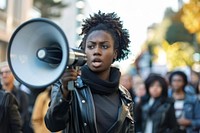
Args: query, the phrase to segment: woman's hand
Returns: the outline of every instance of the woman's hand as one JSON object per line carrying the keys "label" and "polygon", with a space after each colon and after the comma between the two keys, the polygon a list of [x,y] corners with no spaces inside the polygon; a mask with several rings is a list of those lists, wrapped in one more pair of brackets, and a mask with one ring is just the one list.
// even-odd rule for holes
{"label": "woman's hand", "polygon": [[182,126],[185,126],[186,127],[191,125],[191,120],[184,118],[179,118],[178,120],[178,124]]}
{"label": "woman's hand", "polygon": [[68,68],[67,67],[61,78],[62,86],[63,95],[66,99],[69,92],[70,88],[68,88],[68,82],[73,81],[75,81],[76,80],[78,75],[80,75],[78,71],[75,69],[71,67]]}

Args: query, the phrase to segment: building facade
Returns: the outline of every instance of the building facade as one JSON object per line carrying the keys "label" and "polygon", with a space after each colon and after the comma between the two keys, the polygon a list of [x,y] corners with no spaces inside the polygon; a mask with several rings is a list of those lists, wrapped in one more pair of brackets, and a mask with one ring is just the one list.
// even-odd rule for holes
{"label": "building facade", "polygon": [[7,48],[9,41],[10,38],[12,34],[18,25],[19,25],[23,22],[32,17],[32,0],[1,0],[0,3],[0,62],[3,61],[7,60],[6,58]]}

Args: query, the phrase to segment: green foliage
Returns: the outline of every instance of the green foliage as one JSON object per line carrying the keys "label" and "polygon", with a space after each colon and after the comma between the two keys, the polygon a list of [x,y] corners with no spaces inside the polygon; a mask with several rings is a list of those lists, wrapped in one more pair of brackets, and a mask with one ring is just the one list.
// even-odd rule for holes
{"label": "green foliage", "polygon": [[175,43],[176,42],[187,42],[192,44],[193,42],[193,34],[190,34],[188,31],[181,22],[173,22],[169,27],[166,33],[166,37],[165,37],[167,41],[171,44]]}
{"label": "green foliage", "polygon": [[195,36],[188,31],[185,27],[180,18],[181,18],[182,11],[181,10],[177,12],[172,12],[169,8],[166,12],[162,22],[156,25],[155,27],[151,28],[151,33],[153,33],[153,35],[149,36],[152,38],[148,38],[146,42],[147,47],[151,49],[148,49],[152,56],[152,63],[157,63],[162,56],[160,54],[163,50],[163,54],[165,54],[166,60],[166,65],[169,70],[172,70],[178,67],[186,66],[190,66],[190,67],[194,64],[193,55],[195,51],[194,45],[195,46],[194,42]]}

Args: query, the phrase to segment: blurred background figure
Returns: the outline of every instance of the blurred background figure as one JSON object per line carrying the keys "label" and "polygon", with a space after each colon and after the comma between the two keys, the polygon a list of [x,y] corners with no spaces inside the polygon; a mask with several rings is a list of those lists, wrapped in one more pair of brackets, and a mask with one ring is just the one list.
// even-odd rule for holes
{"label": "blurred background figure", "polygon": [[190,85],[194,88],[196,89],[198,85],[198,83],[200,79],[200,73],[199,73],[195,71],[192,71],[191,69],[191,76]]}
{"label": "blurred background figure", "polygon": [[136,115],[140,115],[141,117],[141,132],[144,133],[177,133],[178,128],[178,124],[177,124],[175,115],[174,104],[172,99],[168,98],[167,90],[168,88],[167,83],[164,78],[156,74],[151,74],[145,81],[145,85],[148,98],[141,102],[143,103],[136,107],[141,109],[137,109]]}
{"label": "blurred background figure", "polygon": [[19,111],[18,104],[14,96],[10,93],[3,90],[1,84],[0,85],[0,133],[22,133],[22,123]]}
{"label": "blurred background figure", "polygon": [[133,86],[134,96],[134,100],[135,104],[140,103],[143,97],[144,98],[145,98],[146,92],[144,81],[141,76],[137,75],[134,75],[132,79]]}
{"label": "blurred background figure", "polygon": [[172,97],[174,98],[175,102],[174,106],[175,110],[176,118],[179,125],[180,133],[199,133],[200,129],[200,112],[199,114],[200,106],[198,101],[197,96],[186,92],[185,87],[187,86],[188,82],[187,77],[185,73],[181,71],[175,71],[173,72],[172,72],[169,78],[169,81],[173,92]]}
{"label": "blurred background figure", "polygon": [[200,79],[199,79],[196,89],[198,99],[200,102]]}
{"label": "blurred background figure", "polygon": [[132,75],[128,73],[125,73],[121,75],[120,80],[120,84],[124,86],[130,93],[133,99],[134,97],[133,86],[132,79]]}
{"label": "blurred background figure", "polygon": [[48,88],[39,94],[36,99],[33,109],[31,121],[33,127],[34,133],[50,133],[50,132],[46,127],[44,121],[44,117],[47,111],[49,102],[50,102],[50,97],[51,89],[50,87]]}
{"label": "blurred background figure", "polygon": [[[196,95],[196,88],[198,80],[198,76],[196,72],[191,70],[190,71],[188,75],[187,76],[186,71],[177,69],[175,70],[174,71],[178,71],[183,72],[186,77],[183,82],[186,83],[186,84],[183,89],[184,89],[185,93],[189,94],[190,95]],[[172,86],[170,85],[169,85],[168,92],[168,96],[171,97],[172,97],[173,91],[174,90],[170,87]],[[168,81],[169,83],[170,84],[170,77],[173,72],[173,70],[171,73],[170,71],[168,76],[166,76],[166,78],[168,77]]]}
{"label": "blurred background figure", "polygon": [[38,95],[35,102],[32,114],[32,116],[31,120],[34,132],[35,133],[51,133],[46,127],[44,120],[44,117],[47,111],[50,100],[52,86],[49,86],[49,87]]}
{"label": "blurred background figure", "polygon": [[2,88],[7,91],[12,93],[15,97],[19,105],[19,111],[21,116],[22,122],[22,128],[23,132],[27,133],[31,133],[32,131],[31,126],[30,128],[29,118],[30,120],[28,113],[28,106],[29,102],[27,94],[19,89],[17,85],[16,87],[14,83],[15,81],[15,79],[9,67],[7,62],[3,62],[0,64],[0,68],[1,78]]}
{"label": "blurred background figure", "polygon": [[138,111],[139,112],[141,111],[139,107],[141,106],[141,102],[145,100],[147,98],[145,85],[144,82],[144,81],[141,76],[137,75],[134,75],[132,80],[133,84],[134,98],[133,100],[134,102],[135,119],[135,129],[136,133],[142,132],[141,131],[141,123],[142,119],[141,121],[141,117],[142,116],[138,115]]}

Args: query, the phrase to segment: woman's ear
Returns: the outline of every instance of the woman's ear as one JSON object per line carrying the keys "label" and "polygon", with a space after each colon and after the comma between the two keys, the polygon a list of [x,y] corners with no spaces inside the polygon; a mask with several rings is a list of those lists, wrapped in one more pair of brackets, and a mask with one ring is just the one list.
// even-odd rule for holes
{"label": "woman's ear", "polygon": [[114,51],[114,59],[117,59],[118,54],[118,50],[116,48]]}

